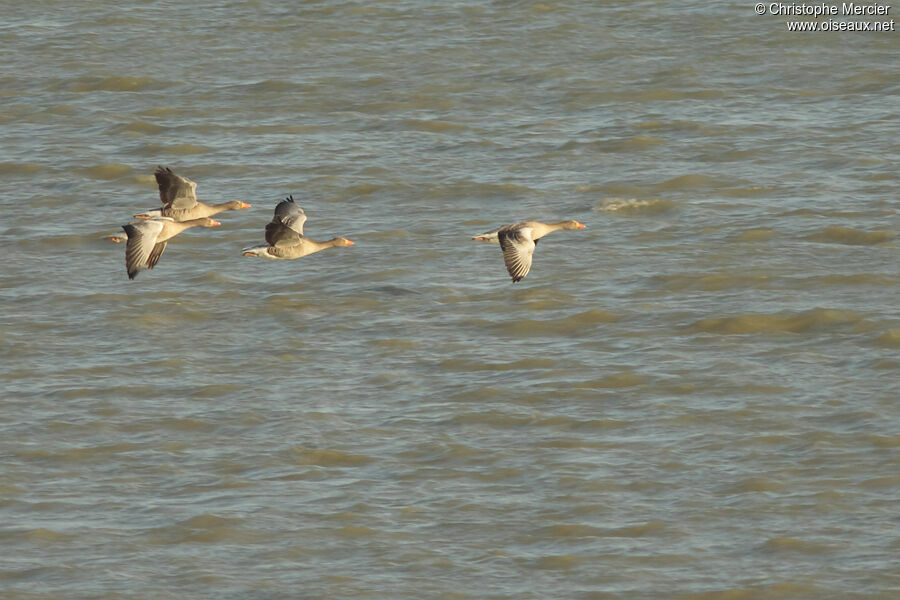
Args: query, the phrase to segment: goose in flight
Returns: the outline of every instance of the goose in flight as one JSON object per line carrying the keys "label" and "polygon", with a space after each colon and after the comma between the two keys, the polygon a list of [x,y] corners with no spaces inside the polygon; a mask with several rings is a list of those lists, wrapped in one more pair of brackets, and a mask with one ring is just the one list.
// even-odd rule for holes
{"label": "goose in flight", "polygon": [[315,241],[303,236],[303,226],[307,219],[306,215],[302,208],[296,204],[291,195],[276,206],[273,218],[265,227],[265,237],[267,244],[244,248],[242,252],[244,256],[260,257],[278,260],[295,259],[332,247],[354,246],[354,242],[344,237],[337,237],[327,241]]}
{"label": "goose in flight", "polygon": [[159,166],[154,173],[158,185],[162,208],[151,210],[135,215],[136,218],[168,217],[178,221],[184,221],[198,218],[209,217],[226,210],[238,210],[250,208],[250,204],[240,201],[233,201],[212,205],[207,205],[197,200],[196,191],[197,184],[191,180],[176,174],[170,168]]}
{"label": "goose in flight", "polygon": [[557,230],[565,230],[584,229],[585,225],[575,220],[570,220],[551,224],[534,221],[526,221],[501,227],[474,237],[473,240],[491,243],[499,243],[502,249],[505,265],[514,283],[519,281],[527,275],[531,269],[533,253],[537,242],[546,235]]}
{"label": "goose in flight", "polygon": [[153,217],[144,219],[140,219],[123,226],[127,239],[125,251],[125,258],[126,270],[130,279],[134,279],[141,268],[152,269],[159,260],[166,247],[169,240],[183,231],[196,226],[207,227],[219,226],[220,222],[207,217],[178,222],[169,217]]}

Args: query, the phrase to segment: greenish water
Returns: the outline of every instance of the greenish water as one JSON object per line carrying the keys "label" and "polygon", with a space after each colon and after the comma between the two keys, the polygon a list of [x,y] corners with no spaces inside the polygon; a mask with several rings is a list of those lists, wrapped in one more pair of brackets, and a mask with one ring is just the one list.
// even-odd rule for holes
{"label": "greenish water", "polygon": [[[247,3],[16,3],[5,7],[0,68],[0,301],[0,474],[0,595],[9,599],[68,598],[890,598],[897,595],[900,318],[898,311],[898,39],[893,32],[788,32],[782,17],[754,14],[752,4],[628,2],[315,2],[293,6],[263,0]],[[244,200],[252,209],[219,214],[221,228],[190,230],[172,241],[156,268],[128,281],[122,247],[101,239],[159,200],[152,172],[161,163],[192,179],[205,202]],[[314,239],[349,237],[356,244],[281,263],[241,257],[240,248],[260,243],[276,202],[291,193],[309,214],[304,232]],[[472,242],[471,235],[527,218],[582,221],[587,229],[555,233],[539,244],[529,277],[512,285],[497,246]]]}

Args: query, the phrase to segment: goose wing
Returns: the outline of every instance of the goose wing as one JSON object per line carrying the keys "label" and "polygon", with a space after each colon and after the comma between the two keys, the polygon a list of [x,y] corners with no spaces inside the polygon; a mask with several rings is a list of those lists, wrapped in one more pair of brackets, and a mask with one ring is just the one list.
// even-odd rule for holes
{"label": "goose wing", "polygon": [[196,189],[196,183],[184,177],[175,174],[170,168],[159,166],[154,174],[159,188],[160,198],[165,208],[170,209],[187,209],[191,208],[197,204]]}
{"label": "goose wing", "polygon": [[532,257],[536,244],[532,237],[532,227],[516,225],[499,228],[498,238],[503,254],[505,264],[513,282],[518,282],[529,273],[532,263]]}
{"label": "goose wing", "polygon": [[[154,265],[165,248],[165,241],[157,245],[156,241],[164,226],[166,219],[149,219],[133,222],[122,227],[128,236],[125,251],[125,258],[126,270],[130,279],[134,279],[141,268],[148,264],[151,256],[155,254]],[[157,251],[156,246],[163,246]]]}
{"label": "goose wing", "polygon": [[146,265],[148,269],[152,269],[156,264],[160,258],[165,249],[167,245],[167,241],[163,241],[155,244],[147,260]]}
{"label": "goose wing", "polygon": [[265,238],[268,244],[273,247],[286,247],[293,246],[299,243],[303,236],[293,229],[274,219],[266,225],[266,229]]}
{"label": "goose wing", "polygon": [[303,226],[307,218],[305,213],[301,207],[297,205],[291,195],[276,206],[274,213],[273,222],[277,222],[292,230],[302,237],[303,234]]}

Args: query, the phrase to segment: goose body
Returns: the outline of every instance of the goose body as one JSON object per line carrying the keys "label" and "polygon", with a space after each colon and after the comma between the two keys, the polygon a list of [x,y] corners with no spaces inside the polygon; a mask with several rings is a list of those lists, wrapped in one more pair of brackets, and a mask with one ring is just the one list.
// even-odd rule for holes
{"label": "goose body", "polygon": [[211,227],[221,225],[218,221],[207,217],[178,222],[168,217],[153,217],[146,219],[141,219],[123,226],[127,239],[125,254],[126,270],[130,279],[134,279],[141,268],[152,269],[159,260],[166,247],[169,240],[183,231],[196,226]]}
{"label": "goose body", "polygon": [[134,217],[145,219],[159,217],[168,217],[180,222],[195,219],[209,217],[225,210],[239,210],[249,208],[250,204],[240,201],[233,201],[212,205],[205,204],[197,200],[196,191],[197,184],[191,180],[176,174],[171,169],[159,166],[154,174],[158,185],[162,208],[145,211]]}
{"label": "goose body", "polygon": [[276,206],[273,218],[265,227],[265,237],[267,244],[244,248],[242,252],[244,256],[260,257],[278,260],[296,259],[332,247],[354,246],[353,242],[347,238],[337,237],[327,241],[315,241],[303,236],[303,226],[307,219],[306,215],[302,208],[296,204],[291,195]]}
{"label": "goose body", "polygon": [[311,240],[307,238],[301,238],[297,243],[287,246],[272,246],[267,244],[248,247],[243,249],[242,254],[246,256],[259,257],[280,260],[296,259],[331,247],[348,246],[355,245],[352,241],[346,238],[336,237],[331,240],[322,242]]}
{"label": "goose body", "polygon": [[537,241],[551,232],[563,229],[567,230],[582,229],[586,227],[575,219],[551,224],[534,221],[526,221],[504,226],[474,237],[473,240],[491,243],[499,243],[503,252],[504,262],[513,282],[518,282],[528,274],[531,268],[533,254]]}

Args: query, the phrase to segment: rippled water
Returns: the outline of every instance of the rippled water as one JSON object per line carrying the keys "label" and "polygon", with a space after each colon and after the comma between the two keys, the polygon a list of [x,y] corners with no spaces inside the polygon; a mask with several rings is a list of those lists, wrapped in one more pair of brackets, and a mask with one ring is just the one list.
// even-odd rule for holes
{"label": "rippled water", "polygon": [[[891,598],[900,594],[898,314],[898,39],[894,33],[788,33],[781,17],[755,15],[751,5],[698,2],[315,2],[295,6],[261,0],[247,3],[7,3],[0,36],[6,59],[0,63],[0,245],[0,378],[4,390],[0,423],[0,588],[3,598]],[[101,238],[159,201],[152,172],[161,163],[196,181],[201,200],[247,200],[252,209],[221,214],[222,228],[189,231],[172,241],[156,269],[127,280],[123,248]],[[276,201],[291,193],[306,208],[310,238],[346,236],[357,243],[291,262],[242,258],[240,248],[260,242]],[[472,242],[471,235],[525,218],[582,220],[587,229],[554,233],[538,246],[530,276],[512,285],[497,246]]]}

